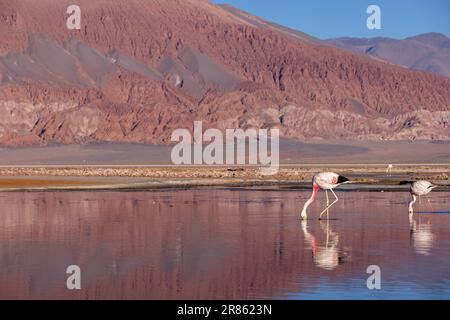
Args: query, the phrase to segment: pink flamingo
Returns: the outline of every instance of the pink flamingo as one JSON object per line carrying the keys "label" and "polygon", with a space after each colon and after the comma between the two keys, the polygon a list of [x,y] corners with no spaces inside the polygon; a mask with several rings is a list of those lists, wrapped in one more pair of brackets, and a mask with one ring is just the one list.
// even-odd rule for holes
{"label": "pink flamingo", "polygon": [[[347,183],[350,183],[349,179],[338,174],[331,172],[323,172],[314,176],[312,181],[313,187],[313,191],[311,196],[309,200],[305,204],[301,213],[301,219],[307,219],[307,209],[314,201],[317,195],[319,190],[322,189],[326,191],[327,207],[320,213],[319,220],[321,220],[324,213],[327,212],[327,220],[328,218],[329,212],[328,210],[339,201],[339,199],[333,190],[335,188],[340,185]],[[330,190],[335,197],[335,200],[331,204],[329,203],[328,190]]]}
{"label": "pink flamingo", "polygon": [[[428,195],[431,191],[440,186],[424,180],[418,180],[420,181],[410,182],[402,182],[399,184],[404,184],[411,183],[410,190],[410,191],[412,198],[411,202],[409,204],[409,213],[413,215],[414,209],[413,211],[413,206],[416,202],[418,197],[424,196]],[[427,197],[427,199],[430,204],[431,205],[430,201]]]}

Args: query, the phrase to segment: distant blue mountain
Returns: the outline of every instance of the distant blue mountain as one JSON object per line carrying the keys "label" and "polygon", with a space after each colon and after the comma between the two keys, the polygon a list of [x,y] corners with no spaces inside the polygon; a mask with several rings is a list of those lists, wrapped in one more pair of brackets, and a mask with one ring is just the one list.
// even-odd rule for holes
{"label": "distant blue mountain", "polygon": [[329,44],[355,52],[369,55],[386,61],[395,64],[404,66],[408,68],[436,73],[450,78],[450,39],[444,35],[439,33],[428,33],[400,40],[388,38],[340,38],[324,40]]}

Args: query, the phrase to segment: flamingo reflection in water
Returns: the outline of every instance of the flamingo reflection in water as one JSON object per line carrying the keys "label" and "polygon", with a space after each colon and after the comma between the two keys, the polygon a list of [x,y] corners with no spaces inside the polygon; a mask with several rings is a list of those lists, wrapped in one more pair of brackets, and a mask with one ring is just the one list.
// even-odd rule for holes
{"label": "flamingo reflection in water", "polygon": [[320,223],[320,227],[326,236],[325,246],[320,246],[316,237],[308,231],[307,222],[306,220],[303,220],[301,224],[302,230],[305,236],[306,241],[312,251],[314,263],[318,267],[325,270],[334,270],[340,265],[344,263],[346,258],[346,254],[342,252],[339,248],[339,237],[338,233],[332,231],[329,225],[329,221],[326,222],[326,224]]}
{"label": "flamingo reflection in water", "polygon": [[410,239],[416,253],[422,255],[429,256],[433,247],[435,239],[435,236],[432,231],[432,227],[430,219],[427,223],[421,222],[421,216],[416,220],[413,213],[409,213],[410,233]]}

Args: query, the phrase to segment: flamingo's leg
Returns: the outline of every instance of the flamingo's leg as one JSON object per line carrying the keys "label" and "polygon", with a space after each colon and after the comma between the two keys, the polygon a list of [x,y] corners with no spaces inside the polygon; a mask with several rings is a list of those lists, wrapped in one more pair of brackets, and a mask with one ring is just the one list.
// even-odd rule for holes
{"label": "flamingo's leg", "polygon": [[[329,203],[330,205],[328,194],[328,190],[325,190],[326,194],[327,206],[329,208]],[[328,208],[327,210],[327,219],[329,215],[329,210]]]}
{"label": "flamingo's leg", "polygon": [[339,201],[339,199],[335,193],[331,188],[330,190],[335,197],[335,200],[329,205],[320,213],[319,220],[323,219],[322,218],[322,216],[325,212]]}

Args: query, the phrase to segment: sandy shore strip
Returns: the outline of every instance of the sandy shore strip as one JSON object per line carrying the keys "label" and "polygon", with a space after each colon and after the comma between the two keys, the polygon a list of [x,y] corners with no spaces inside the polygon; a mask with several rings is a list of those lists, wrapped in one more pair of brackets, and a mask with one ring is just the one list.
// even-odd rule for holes
{"label": "sandy shore strip", "polygon": [[[281,167],[276,175],[265,175],[258,167],[244,166],[174,166],[170,160],[171,146],[160,146],[129,144],[98,144],[12,148],[0,148],[0,190],[5,191],[28,190],[102,190],[117,189],[126,190],[210,186],[216,187],[279,186],[308,187],[315,172],[333,171],[348,177],[357,184],[353,187],[363,188],[363,184],[373,187],[380,185],[395,185],[404,180],[426,179],[442,184],[450,184],[450,141],[349,141],[335,140],[306,142],[282,139],[280,145],[280,159]],[[388,164],[393,164],[393,169],[390,175],[385,174]]]}
{"label": "sandy shore strip", "polygon": [[347,176],[358,185],[394,185],[403,180],[411,180],[422,179],[431,180],[444,185],[450,184],[450,166],[446,165],[399,165],[394,167],[391,174],[386,174],[386,168],[378,165],[369,166],[339,165],[301,166],[281,167],[276,175],[267,175],[257,167],[196,167],[192,166],[180,167],[146,167],[134,166],[97,167],[93,166],[85,167],[0,167],[0,191],[47,190],[97,190],[120,189],[148,189],[182,187],[213,186],[264,186],[289,185],[308,186],[314,174],[323,171],[333,171]]}

